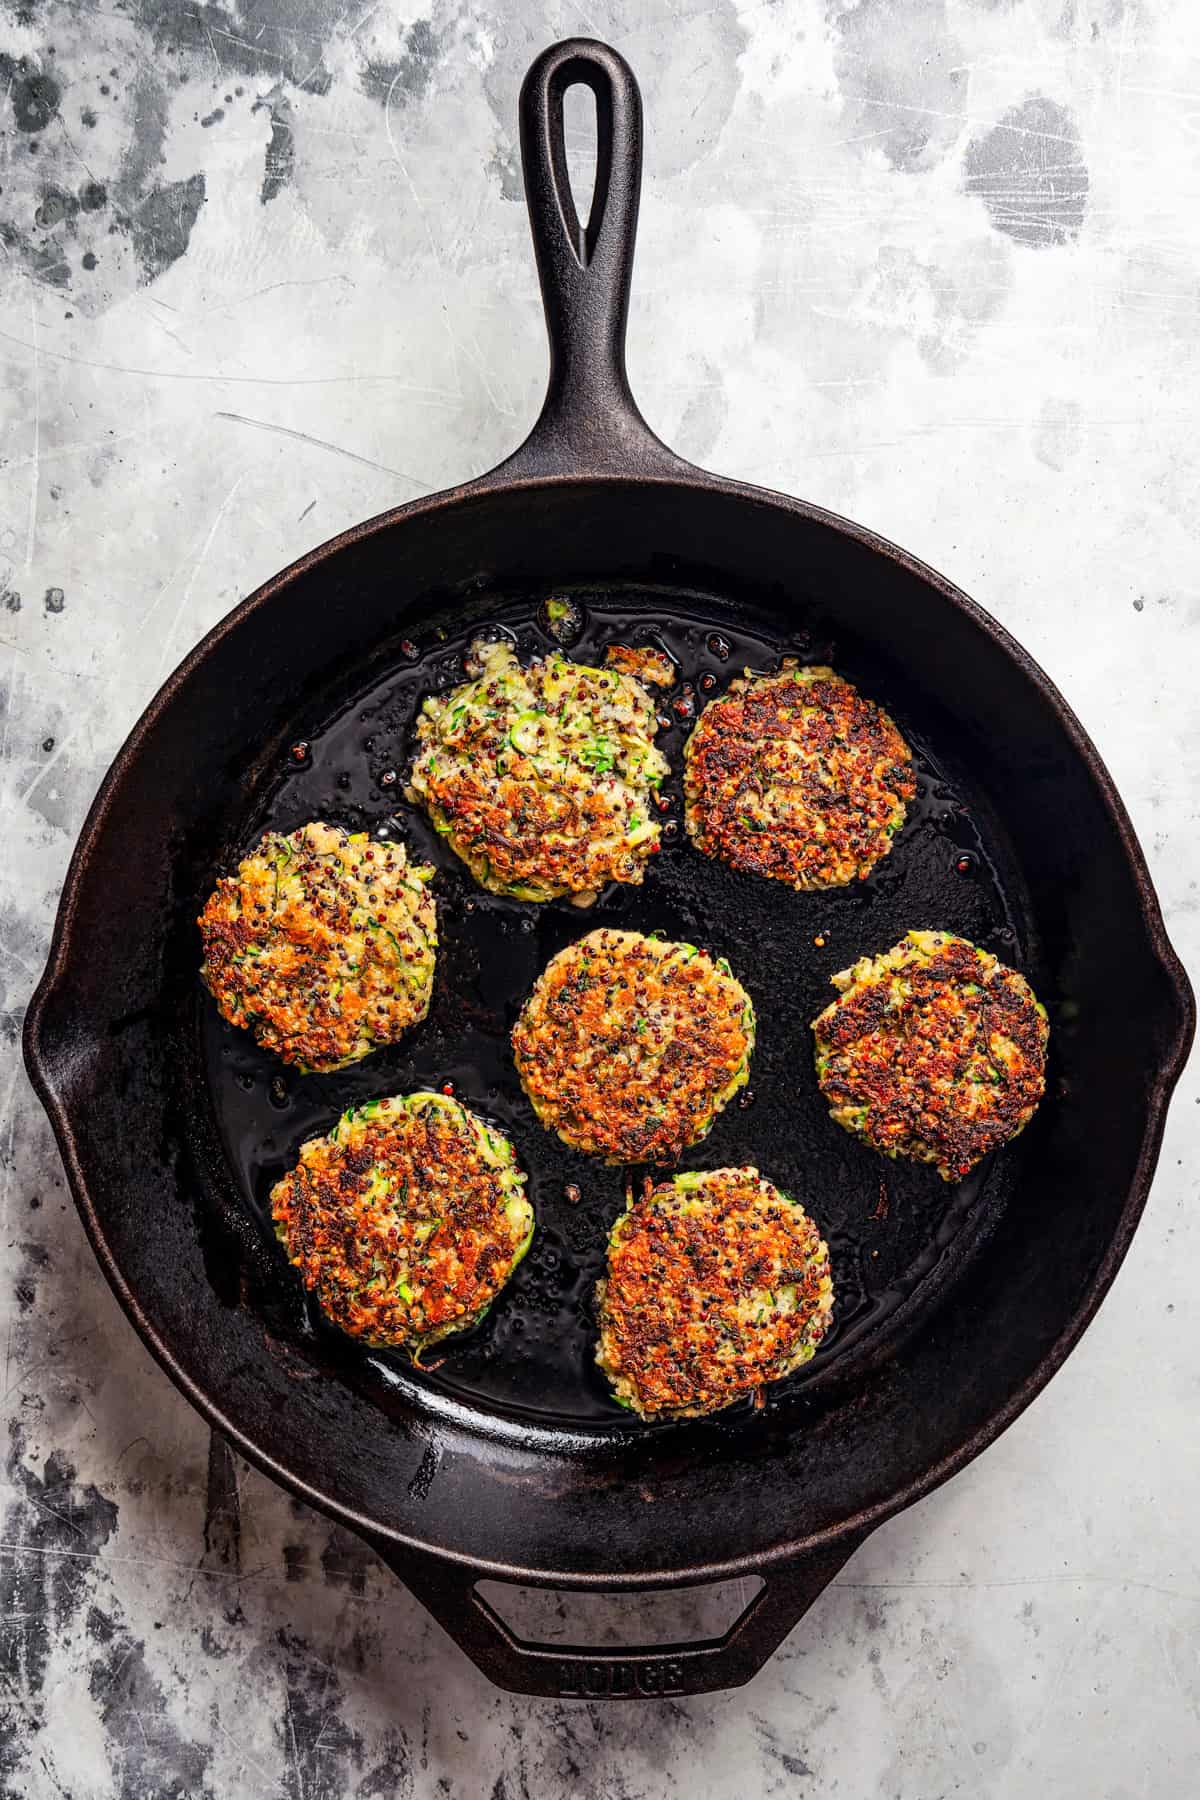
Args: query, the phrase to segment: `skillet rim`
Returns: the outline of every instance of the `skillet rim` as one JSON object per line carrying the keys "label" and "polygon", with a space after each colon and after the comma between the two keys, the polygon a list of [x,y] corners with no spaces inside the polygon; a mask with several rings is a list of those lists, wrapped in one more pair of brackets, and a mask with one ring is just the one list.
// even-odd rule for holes
{"label": "skillet rim", "polygon": [[[44,971],[29,1002],[23,1032],[24,1058],[31,1082],[50,1120],[77,1210],[106,1280],[144,1345],[191,1405],[250,1463],[306,1503],[365,1537],[383,1556],[393,1547],[471,1569],[476,1575],[537,1586],[614,1591],[670,1587],[719,1580],[780,1566],[838,1543],[859,1539],[945,1482],[1003,1433],[1046,1386],[1086,1331],[1121,1266],[1145,1207],[1165,1128],[1167,1107],[1188,1055],[1195,1029],[1195,1001],[1186,972],[1170,941],[1140,842],[1113,779],[1091,738],[1056,685],[1029,652],[984,608],[932,567],[867,527],[791,495],[709,473],[672,456],[668,472],[652,454],[635,455],[626,468],[509,475],[504,464],[487,474],[377,514],[317,546],[268,579],[214,624],[154,694],[115,755],[91,804],[66,871]],[[262,1449],[221,1411],[150,1322],[107,1242],[78,1151],[70,1106],[56,1088],[55,1069],[41,1039],[44,1018],[51,1001],[69,979],[80,878],[103,831],[116,792],[147,736],[191,675],[245,620],[275,600],[298,578],[335,559],[341,551],[416,519],[480,498],[530,497],[551,488],[629,485],[717,492],[737,501],[776,508],[851,540],[930,587],[1018,667],[1050,708],[1071,749],[1092,776],[1133,878],[1147,941],[1174,998],[1173,1043],[1147,1086],[1141,1150],[1116,1227],[1077,1308],[1026,1380],[964,1441],[904,1488],[822,1530],[755,1553],[667,1570],[603,1572],[533,1569],[442,1548],[380,1524],[297,1475]]]}

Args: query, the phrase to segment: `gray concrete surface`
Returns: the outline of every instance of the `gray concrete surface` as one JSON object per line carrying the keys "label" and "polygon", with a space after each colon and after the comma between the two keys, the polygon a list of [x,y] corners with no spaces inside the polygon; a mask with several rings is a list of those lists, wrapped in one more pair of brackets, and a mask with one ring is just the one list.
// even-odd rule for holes
{"label": "gray concrete surface", "polygon": [[1200,1788],[1200,1329],[1195,1308],[1197,1077],[1185,1075],[1145,1224],[1100,1320],[1045,1397],[971,1470],[872,1539],[757,1681],[727,1697],[625,1708],[514,1700],[491,1690],[367,1553],[230,1457],[153,1366],[116,1309],[84,1242],[16,1043],[73,840],[104,767],[147,699],[194,640],[264,576],[351,521],[484,468],[515,443],[537,407],[545,361],[514,148],[515,89],[530,55],[556,35],[583,30],[615,41],[642,77],[648,114],[647,180],[630,347],[632,379],[654,426],[692,458],[863,518],[950,573],[1032,648],[1092,729],[1129,803],[1183,957],[1200,967],[1197,498],[1200,400],[1200,10],[1179,0],[592,0],[588,3],[381,0],[5,0],[0,6],[0,1025],[3,1406],[9,1435],[0,1538],[0,1781],[18,1796],[236,1796],[662,1800],[808,1794],[891,1800],[1161,1800]]}

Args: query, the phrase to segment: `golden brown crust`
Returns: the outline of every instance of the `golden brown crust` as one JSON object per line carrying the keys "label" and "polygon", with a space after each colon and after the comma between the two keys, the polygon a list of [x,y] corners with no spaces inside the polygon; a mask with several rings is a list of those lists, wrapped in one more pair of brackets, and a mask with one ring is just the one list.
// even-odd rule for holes
{"label": "golden brown crust", "polygon": [[698,849],[736,868],[806,889],[834,887],[865,877],[888,851],[915,790],[909,747],[887,714],[828,667],[785,668],[773,677],[747,673],[705,709],[687,744],[685,754],[686,826]]}
{"label": "golden brown crust", "polygon": [[830,1327],[833,1291],[827,1247],[806,1211],[749,1167],[685,1175],[645,1191],[617,1222],[610,1237],[607,1274],[599,1289],[600,1340],[596,1358],[613,1383],[617,1398],[646,1418],[695,1416],[716,1410],[784,1376],[811,1357]]}
{"label": "golden brown crust", "polygon": [[746,1081],[754,1040],[754,1012],[747,993],[728,968],[692,945],[600,928],[553,957],[533,988],[513,1031],[514,1058],[522,1084],[542,1122],[570,1146],[620,1163],[669,1162],[706,1134],[718,1112]]}
{"label": "golden brown crust", "polygon": [[484,888],[539,902],[566,895],[586,905],[610,882],[641,883],[647,859],[658,851],[661,836],[653,798],[669,767],[653,742],[658,723],[654,703],[634,677],[575,663],[558,651],[522,667],[507,642],[474,644],[468,663],[475,679],[425,700],[417,726],[418,750],[408,790]]}
{"label": "golden brown crust", "polygon": [[269,832],[233,876],[222,879],[198,918],[205,952],[200,974],[229,1023],[251,1028],[259,1042],[289,1063],[323,1072],[357,1061],[418,1023],[428,1013],[437,944],[436,909],[427,887],[434,870],[409,864],[403,844],[378,842],[317,821],[286,836]]}
{"label": "golden brown crust", "polygon": [[368,1103],[345,1114],[330,1135],[303,1144],[298,1164],[273,1188],[271,1202],[276,1228],[291,1260],[327,1315],[341,1330],[375,1345],[418,1348],[474,1323],[493,1301],[527,1248],[533,1229],[533,1214],[509,1141],[459,1103],[439,1094],[420,1093]]}
{"label": "golden brown crust", "polygon": [[1043,1094],[1048,1018],[1024,976],[962,938],[943,932],[916,931],[884,956],[863,961],[833,979],[844,991],[814,1022],[818,1079],[835,1119],[880,1152],[934,1163],[947,1182],[961,1178],[988,1153],[1017,1135],[1030,1120]]}

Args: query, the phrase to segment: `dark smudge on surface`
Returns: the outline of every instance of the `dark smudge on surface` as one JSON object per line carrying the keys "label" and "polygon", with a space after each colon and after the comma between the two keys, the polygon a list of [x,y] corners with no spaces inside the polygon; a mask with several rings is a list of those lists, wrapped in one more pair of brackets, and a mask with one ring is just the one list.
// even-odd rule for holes
{"label": "dark smudge on surface", "polygon": [[263,179],[260,190],[260,201],[264,205],[274,199],[293,179],[295,164],[295,148],[290,103],[278,84],[269,96],[255,105],[253,111],[265,110],[268,114],[271,130],[265,154]]}
{"label": "dark smudge on surface", "polygon": [[880,152],[898,171],[915,172],[932,167],[948,153],[962,129],[967,95],[966,57],[949,30],[946,0],[909,0],[901,7],[888,0],[859,0],[838,16],[835,66],[844,98],[848,133],[861,141],[865,155]]}
{"label": "dark smudge on surface", "polygon": [[422,98],[428,88],[438,52],[438,43],[429,20],[416,20],[409,32],[404,54],[397,60],[369,60],[362,71],[361,82],[364,93],[386,105],[400,106]]}
{"label": "dark smudge on surface", "polygon": [[[104,13],[105,52],[116,60],[100,81],[88,36],[80,37],[75,6],[24,7],[17,21],[43,37],[23,55],[0,52],[0,134],[10,122],[37,160],[9,167],[0,192],[0,248],[40,285],[68,292],[78,283],[79,299],[91,313],[116,303],[130,288],[156,282],[187,252],[209,190],[205,168],[163,181],[172,118],[184,119],[178,89],[195,91],[194,122],[209,129],[227,119],[240,99],[250,111],[266,110],[270,126],[259,195],[265,205],[294,179],[295,143],[289,91],[323,97],[332,86],[326,53],[335,35],[347,38],[372,10],[368,0],[339,8],[326,0],[242,0],[240,5],[183,5],[177,0],[132,0],[127,7]],[[363,85],[406,100],[425,92],[439,45],[428,19],[411,26],[404,54],[394,64],[368,63]],[[258,97],[235,84],[238,76],[273,85]],[[93,131],[85,153],[77,139]]]}
{"label": "dark smudge on surface", "polygon": [[18,130],[25,133],[41,133],[57,113],[61,99],[61,89],[58,82],[47,73],[33,65],[26,57],[15,58],[9,53],[0,53],[0,83],[7,87],[14,122]]}
{"label": "dark smudge on surface", "polygon": [[366,1800],[413,1792],[411,1753],[406,1733],[399,1727],[386,1730],[377,1742],[381,1754],[368,1765],[367,1748],[361,1735],[343,1721],[345,1693],[337,1673],[300,1638],[287,1631],[279,1631],[277,1639],[286,1685],[285,1703],[277,1728],[281,1752],[281,1766],[288,1772],[283,1791],[288,1800],[304,1800],[309,1795],[352,1795]]}
{"label": "dark smudge on surface", "polygon": [[[75,1469],[58,1450],[49,1454],[40,1472],[26,1465],[26,1436],[19,1421],[10,1421],[6,1473],[13,1498],[4,1509],[3,1532],[5,1544],[18,1544],[20,1552],[0,1560],[0,1630],[3,1634],[2,1665],[12,1681],[35,1701],[43,1688],[53,1637],[77,1617],[89,1592],[90,1562],[110,1540],[117,1526],[118,1508],[91,1484],[77,1484]],[[9,1772],[5,1767],[5,1734],[0,1732],[0,1774]]]}
{"label": "dark smudge on surface", "polygon": [[214,1792],[205,1777],[212,1754],[205,1745],[183,1735],[172,1723],[164,1690],[147,1665],[146,1646],[105,1620],[90,1665],[88,1685],[106,1735],[110,1767],[121,1785],[118,1793],[154,1795],[156,1800],[215,1800]]}
{"label": "dark smudge on surface", "polygon": [[146,281],[153,281],[185,253],[200,209],[206,198],[206,181],[203,172],[190,177],[153,189],[127,221],[127,228]]}
{"label": "dark smudge on surface", "polygon": [[965,160],[965,190],[982,198],[994,228],[1017,242],[1037,248],[1064,244],[1077,237],[1082,227],[1089,190],[1089,173],[1083,160],[1074,119],[1066,108],[1044,96],[1033,96],[1007,112],[989,132],[968,144]]}
{"label": "dark smudge on surface", "polygon": [[219,60],[223,72],[282,79],[316,93],[326,93],[332,81],[323,54],[336,21],[351,25],[368,10],[366,0],[344,9],[331,8],[324,0],[291,0],[284,6],[277,0],[241,0],[236,9],[217,4],[180,5],[177,0],[135,0],[129,11],[151,38],[155,49],[189,61],[193,56],[211,67],[215,43],[220,45]]}

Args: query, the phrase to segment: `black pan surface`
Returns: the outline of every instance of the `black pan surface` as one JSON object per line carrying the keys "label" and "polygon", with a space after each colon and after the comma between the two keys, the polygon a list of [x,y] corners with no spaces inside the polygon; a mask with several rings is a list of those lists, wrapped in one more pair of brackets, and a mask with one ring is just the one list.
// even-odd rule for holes
{"label": "black pan surface", "polygon": [[[406,646],[396,667],[322,716],[299,713],[285,754],[267,765],[221,866],[232,867],[266,828],[288,831],[315,817],[406,839],[414,852],[438,866],[440,949],[431,1017],[401,1042],[338,1074],[299,1076],[222,1019],[207,995],[198,1002],[200,1053],[218,1129],[245,1210],[270,1243],[269,1192],[307,1138],[327,1131],[345,1107],[371,1097],[445,1085],[512,1135],[529,1178],[538,1224],[533,1248],[484,1323],[439,1347],[433,1371],[415,1371],[403,1355],[357,1349],[324,1322],[279,1252],[255,1302],[305,1354],[346,1371],[384,1406],[415,1388],[555,1430],[648,1430],[613,1402],[595,1362],[594,1286],[603,1266],[607,1230],[646,1170],[613,1168],[567,1148],[540,1127],[519,1087],[508,1034],[535,977],[558,950],[601,922],[700,943],[728,959],[752,992],[760,1024],[750,1086],[683,1166],[755,1165],[805,1202],[830,1241],[837,1299],[834,1329],[810,1365],[766,1394],[768,1406],[862,1368],[938,1299],[992,1229],[1036,1131],[951,1187],[931,1167],[883,1160],[832,1124],[814,1078],[809,1022],[832,995],[829,976],[855,959],[887,948],[915,926],[952,929],[1021,967],[1050,1004],[1032,909],[1012,848],[985,798],[863,647],[832,639],[814,604],[798,596],[792,633],[712,596],[663,591],[575,593],[584,626],[569,653],[599,663],[608,642],[654,642],[672,653],[679,679],[660,701],[660,744],[671,760],[662,848],[640,888],[613,884],[593,908],[523,903],[483,892],[403,792],[422,697],[463,679],[463,655],[477,630],[508,633],[524,658],[556,644],[539,622],[537,597],[490,596]],[[741,669],[775,670],[784,654],[835,665],[891,710],[917,751],[918,794],[891,854],[866,881],[820,894],[730,871],[695,851],[681,826],[682,746],[698,712]]]}

